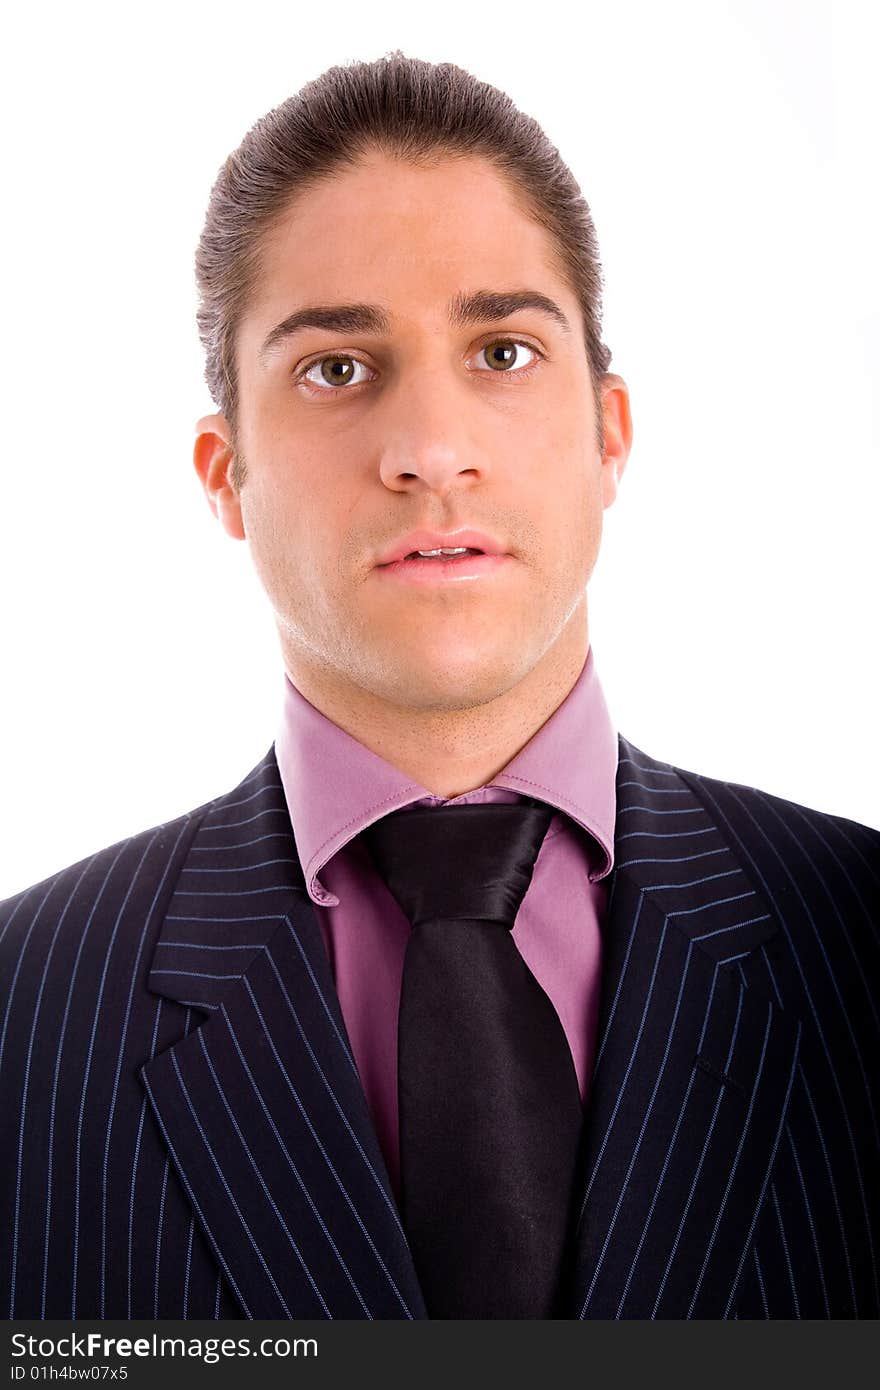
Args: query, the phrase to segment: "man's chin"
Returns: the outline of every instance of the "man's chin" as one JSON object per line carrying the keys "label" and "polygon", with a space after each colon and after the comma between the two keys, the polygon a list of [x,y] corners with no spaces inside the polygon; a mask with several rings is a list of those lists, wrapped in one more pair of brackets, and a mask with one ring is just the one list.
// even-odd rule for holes
{"label": "man's chin", "polygon": [[412,711],[451,713],[486,705],[501,697],[519,681],[525,673],[520,666],[513,670],[509,657],[495,664],[488,662],[484,653],[479,661],[469,662],[453,658],[445,662],[425,661],[415,667],[410,664],[399,675],[387,697],[395,704]]}

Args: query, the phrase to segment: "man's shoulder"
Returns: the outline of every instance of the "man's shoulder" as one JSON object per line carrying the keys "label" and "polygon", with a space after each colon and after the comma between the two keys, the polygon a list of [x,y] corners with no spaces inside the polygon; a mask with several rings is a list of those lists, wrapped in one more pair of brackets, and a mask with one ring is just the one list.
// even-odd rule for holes
{"label": "man's shoulder", "polygon": [[68,919],[73,929],[97,909],[108,910],[122,906],[119,890],[126,883],[129,894],[139,898],[157,888],[159,881],[180,852],[184,853],[201,820],[214,802],[210,801],[173,819],[149,827],[117,841],[55,871],[0,902],[0,952],[6,955],[44,919],[56,922]]}
{"label": "man's shoulder", "polygon": [[769,834],[773,825],[801,839],[807,833],[820,839],[830,836],[835,843],[850,844],[855,851],[873,856],[875,869],[880,868],[880,830],[854,819],[786,798],[758,786],[722,779],[670,764],[671,768],[689,785],[703,803],[725,817],[734,817],[737,824],[744,827],[751,824],[757,834]]}
{"label": "man's shoulder", "polygon": [[253,797],[262,793],[257,788],[272,787],[277,776],[273,745],[265,756],[236,786],[173,818],[138,831],[61,868],[0,902],[0,943],[6,940],[9,933],[45,904],[51,903],[53,914],[58,906],[81,913],[84,905],[100,903],[105,907],[109,888],[113,882],[129,882],[130,893],[141,899],[155,882],[157,875],[173,879],[174,868],[183,862],[190,844],[206,816],[218,808],[237,805],[237,796]]}
{"label": "man's shoulder", "polygon": [[778,930],[748,966],[750,983],[761,983],[776,1000],[781,993],[806,1018],[837,1018],[848,1030],[876,1018],[880,988],[880,831],[861,822],[783,797],[757,786],[726,780],[669,764],[659,764],[688,788],[699,805],[691,805],[695,814],[705,813],[707,825],[715,828]]}
{"label": "man's shoulder", "polygon": [[739,806],[743,816],[763,815],[787,825],[809,825],[820,831],[823,827],[838,830],[843,837],[852,835],[858,843],[873,847],[875,854],[880,846],[880,829],[852,819],[776,795],[762,787],[716,777],[650,756],[621,736],[621,753],[637,768],[656,777],[681,777],[708,809],[710,803],[719,811],[730,812]]}
{"label": "man's shoulder", "polygon": [[783,797],[757,786],[726,780],[668,764],[696,796],[752,880],[785,904],[796,897],[814,912],[819,907],[822,917],[844,906],[848,915],[874,925],[868,931],[875,941],[880,914],[880,830],[856,820]]}

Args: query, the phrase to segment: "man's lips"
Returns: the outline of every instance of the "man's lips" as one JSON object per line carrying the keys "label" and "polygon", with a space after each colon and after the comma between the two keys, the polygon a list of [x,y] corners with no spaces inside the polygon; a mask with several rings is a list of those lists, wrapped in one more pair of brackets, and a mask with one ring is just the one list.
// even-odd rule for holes
{"label": "man's lips", "polygon": [[[377,567],[391,566],[418,551],[431,551],[439,549],[464,548],[477,551],[486,556],[504,556],[505,547],[492,536],[475,530],[463,529],[445,534],[418,528],[392,543],[378,558]],[[461,557],[457,558],[429,560],[422,562],[412,559],[411,564],[425,563],[437,566],[459,564],[462,559],[473,559],[478,557]]]}
{"label": "man's lips", "polygon": [[514,563],[512,556],[505,554],[468,553],[457,556],[444,558],[404,558],[376,567],[375,573],[386,582],[395,583],[425,588],[442,589],[467,582],[486,579]]}

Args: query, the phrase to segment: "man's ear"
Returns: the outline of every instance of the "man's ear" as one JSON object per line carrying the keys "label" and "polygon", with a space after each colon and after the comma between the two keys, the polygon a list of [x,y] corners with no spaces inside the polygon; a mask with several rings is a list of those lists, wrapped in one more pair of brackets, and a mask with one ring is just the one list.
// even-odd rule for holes
{"label": "man's ear", "polygon": [[628,387],[621,377],[612,373],[606,373],[601,380],[600,387],[605,445],[602,461],[602,483],[603,507],[607,509],[613,502],[630,453],[633,432]]}
{"label": "man's ear", "polygon": [[223,414],[207,415],[197,422],[193,456],[194,465],[212,510],[230,536],[242,540],[246,539],[238,492],[231,479],[234,457],[231,430]]}

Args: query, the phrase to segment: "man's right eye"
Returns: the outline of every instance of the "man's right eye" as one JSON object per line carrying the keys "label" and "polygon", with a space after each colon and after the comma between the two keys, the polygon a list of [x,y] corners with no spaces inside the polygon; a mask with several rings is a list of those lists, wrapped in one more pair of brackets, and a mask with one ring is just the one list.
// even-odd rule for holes
{"label": "man's right eye", "polygon": [[[302,374],[301,379],[307,381],[309,385],[322,389],[341,387],[359,383],[369,379],[369,369],[359,360],[347,355],[330,355],[322,358],[312,363]],[[361,377],[356,376],[358,371],[364,373]]]}

